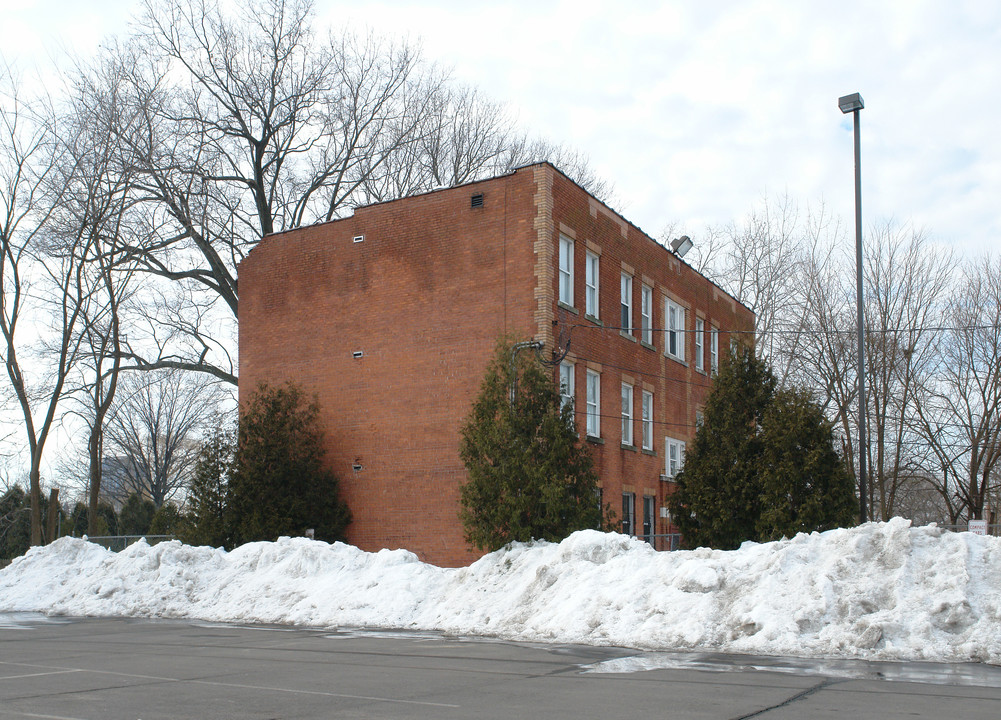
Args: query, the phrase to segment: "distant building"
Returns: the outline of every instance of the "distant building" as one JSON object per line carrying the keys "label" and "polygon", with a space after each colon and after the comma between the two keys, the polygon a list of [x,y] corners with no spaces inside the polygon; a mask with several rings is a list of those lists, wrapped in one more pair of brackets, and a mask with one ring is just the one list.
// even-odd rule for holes
{"label": "distant building", "polygon": [[613,506],[622,530],[664,547],[674,529],[664,504],[704,403],[714,366],[729,345],[732,330],[752,331],[753,313],[692,268],[546,162],[496,178],[358,209],[352,217],[266,237],[240,265],[240,393],[245,399],[259,383],[292,381],[319,398],[330,466],[338,475],[354,516],[347,538],[362,549],[407,548],[429,562],[446,565],[466,564],[480,555],[466,545],[458,518],[458,490],[466,475],[458,454],[459,430],[474,400],[500,334],[543,341],[547,357],[569,342],[569,352],[553,373],[574,403],[578,428],[593,451],[605,502]]}

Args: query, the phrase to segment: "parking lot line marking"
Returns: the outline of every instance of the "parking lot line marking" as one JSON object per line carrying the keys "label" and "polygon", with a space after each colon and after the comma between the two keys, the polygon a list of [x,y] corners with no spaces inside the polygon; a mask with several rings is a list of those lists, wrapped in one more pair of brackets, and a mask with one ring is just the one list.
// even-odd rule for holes
{"label": "parking lot line marking", "polygon": [[72,669],[66,669],[64,670],[56,670],[45,672],[7,676],[0,676],[0,681],[37,677],[70,673],[83,672],[82,670]]}

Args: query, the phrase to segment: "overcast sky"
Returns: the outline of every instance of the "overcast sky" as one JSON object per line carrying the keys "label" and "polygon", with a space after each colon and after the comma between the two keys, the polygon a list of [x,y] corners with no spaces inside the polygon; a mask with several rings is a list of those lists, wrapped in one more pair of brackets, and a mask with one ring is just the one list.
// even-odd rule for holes
{"label": "overcast sky", "polygon": [[[834,2],[748,0],[744,2],[557,0],[476,3],[439,0],[317,1],[320,25],[344,24],[422,41],[426,57],[453,68],[455,77],[510,105],[526,129],[585,152],[598,172],[615,185],[614,207],[653,236],[675,221],[697,237],[699,227],[737,220],[765,197],[787,193],[803,205],[823,202],[849,224],[853,223],[852,117],[840,114],[837,97],[859,91],[867,104],[862,113],[863,209],[866,224],[891,218],[923,229],[935,240],[967,255],[994,247],[1001,234],[1001,1],[841,0]],[[0,50],[8,61],[43,63],[70,48],[89,55],[104,35],[127,32],[127,20],[139,4],[132,0],[0,0]]]}

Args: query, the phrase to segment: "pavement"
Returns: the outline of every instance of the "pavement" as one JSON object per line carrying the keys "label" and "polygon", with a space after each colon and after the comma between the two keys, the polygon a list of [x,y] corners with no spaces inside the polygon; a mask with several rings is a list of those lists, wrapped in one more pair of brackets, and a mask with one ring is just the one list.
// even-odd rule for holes
{"label": "pavement", "polygon": [[254,718],[290,720],[294,718],[478,719],[505,718],[708,718],[724,720],[814,718],[950,718],[998,720],[1001,715],[1001,668],[982,664],[890,663],[827,661],[698,653],[642,652],[627,648],[514,643],[481,638],[458,638],[429,633],[232,625],[186,621],[107,618],[46,618],[36,615],[0,615],[0,720],[39,718],[57,720]]}

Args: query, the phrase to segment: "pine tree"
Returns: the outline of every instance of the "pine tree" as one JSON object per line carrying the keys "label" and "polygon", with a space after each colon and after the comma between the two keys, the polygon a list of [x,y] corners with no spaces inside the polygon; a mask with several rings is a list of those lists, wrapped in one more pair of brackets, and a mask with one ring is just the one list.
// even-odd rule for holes
{"label": "pine tree", "polygon": [[[485,375],[479,395],[461,431],[460,451],[469,479],[460,489],[461,517],[467,542],[489,552],[510,542],[537,539],[559,541],[578,529],[602,527],[604,520],[598,497],[597,478],[592,458],[574,428],[572,407],[561,405],[558,387],[539,361],[529,351],[517,354],[514,375],[511,366],[511,343],[502,340]],[[516,399],[511,403],[511,383],[517,377]]]}
{"label": "pine tree", "polygon": [[148,534],[153,517],[156,512],[156,507],[152,501],[141,497],[135,493],[131,493],[123,505],[118,518],[118,530],[120,534],[134,536]]}
{"label": "pine tree", "polygon": [[775,389],[775,379],[767,366],[746,347],[739,346],[722,362],[703,411],[703,423],[692,442],[688,444],[684,467],[677,477],[675,490],[667,499],[674,523],[678,526],[687,547],[706,545],[721,548],[736,548],[742,541],[756,537],[756,524],[761,511],[758,472],[762,447],[757,431]]}
{"label": "pine tree", "polygon": [[205,441],[200,449],[189,491],[188,525],[183,529],[183,540],[189,544],[219,547],[228,545],[227,508],[227,492],[234,461],[236,443],[233,430],[221,423],[217,430]]}
{"label": "pine tree", "polygon": [[767,364],[746,347],[737,346],[722,365],[705,404],[702,426],[689,446],[684,468],[678,475],[676,490],[668,499],[669,508],[688,548],[702,545],[731,550],[747,540],[770,540],[801,532],[850,525],[854,517],[854,490],[843,461],[834,448],[833,430],[817,404],[801,391],[776,391],[776,382]]}
{"label": "pine tree", "polygon": [[804,391],[788,390],[775,393],[763,419],[761,433],[763,451],[760,476],[762,509],[757,525],[757,534],[762,539],[777,539],[799,533],[852,525],[857,515],[857,504],[852,477],[834,445],[833,425],[824,416],[819,406]]}
{"label": "pine tree", "polygon": [[316,538],[329,541],[340,540],[350,519],[350,512],[339,496],[338,480],[323,464],[322,434],[318,424],[319,407],[315,401],[307,402],[303,392],[290,383],[276,388],[262,383],[247,403],[240,418],[235,466],[229,483],[228,508],[231,543],[236,545],[256,540],[273,540],[283,535],[302,536],[307,529],[313,529]]}

